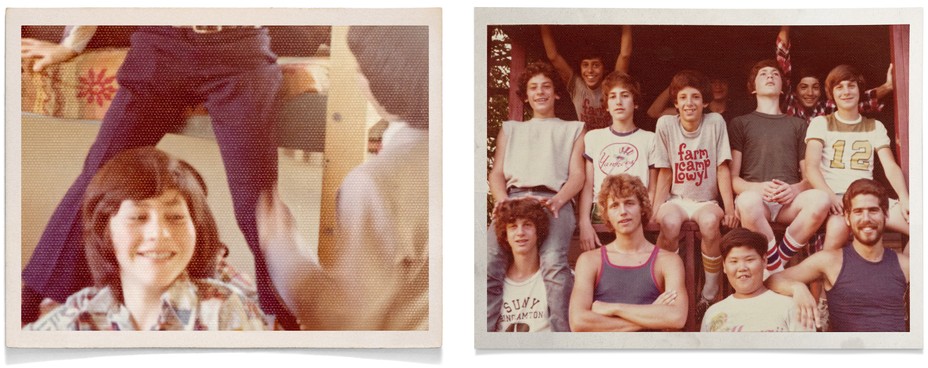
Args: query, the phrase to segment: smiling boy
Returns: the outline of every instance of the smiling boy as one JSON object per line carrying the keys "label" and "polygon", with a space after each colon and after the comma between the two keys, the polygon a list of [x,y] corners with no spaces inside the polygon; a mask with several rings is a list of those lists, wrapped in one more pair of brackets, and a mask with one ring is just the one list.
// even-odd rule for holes
{"label": "smiling boy", "polygon": [[705,332],[767,332],[810,331],[814,328],[811,320],[807,325],[800,324],[797,307],[792,299],[769,290],[764,285],[765,255],[767,248],[766,236],[746,229],[738,228],[730,231],[721,239],[721,248],[723,259],[723,270],[734,291],[731,296],[711,306],[706,312],[700,331]]}
{"label": "smiling boy", "polygon": [[[703,114],[703,110],[711,102],[712,96],[709,80],[699,71],[685,70],[674,75],[669,91],[674,97],[678,115],[665,115],[658,120],[656,132],[657,158],[655,165],[659,170],[654,206],[661,229],[657,244],[664,249],[676,251],[679,245],[680,229],[684,221],[696,221],[700,231],[703,269],[705,273],[705,281],[697,308],[697,320],[717,296],[721,269],[721,258],[719,248],[720,224],[732,228],[738,224],[735,214],[729,162],[732,157],[725,123],[720,114],[716,113]],[[722,206],[718,204],[717,192],[721,194]]]}
{"label": "smiling boy", "polygon": [[[569,267],[567,252],[576,224],[572,199],[581,189],[584,182],[582,122],[561,120],[554,115],[555,101],[560,98],[555,92],[554,83],[558,75],[550,64],[537,62],[528,65],[520,78],[519,96],[532,107],[532,119],[525,121],[505,121],[497,138],[493,167],[488,176],[489,188],[496,203],[494,213],[507,200],[523,197],[535,197],[549,210],[550,232],[548,237],[539,247],[541,272],[546,286],[552,331],[568,331],[568,298],[574,279]],[[495,235],[487,232],[487,297],[488,331],[495,331],[498,324],[505,275],[508,265]]]}
{"label": "smiling boy", "polygon": [[507,270],[502,295],[503,302],[497,332],[528,332],[551,331],[551,325],[549,319],[548,300],[544,282],[541,273],[538,246],[546,240],[548,233],[548,219],[543,206],[535,198],[519,198],[502,203],[498,211],[495,233],[504,254],[511,262]]}
{"label": "smiling boy", "polygon": [[646,189],[639,178],[626,174],[619,174],[605,179],[598,197],[600,213],[608,228],[615,232],[616,240],[596,250],[589,250],[579,256],[576,266],[576,281],[570,297],[570,331],[630,331],[676,329],[682,328],[686,322],[688,299],[684,282],[684,270],[681,258],[675,253],[661,249],[648,241],[644,236],[643,227],[649,220],[652,213]]}
{"label": "smiling boy", "polygon": [[837,249],[844,246],[848,238],[848,228],[843,218],[842,196],[852,182],[861,178],[872,179],[876,156],[880,161],[887,179],[900,199],[891,203],[888,212],[887,226],[891,231],[909,234],[909,197],[904,175],[894,158],[886,128],[880,121],[862,116],[859,111],[860,92],[865,81],[858,70],[848,65],[839,65],[832,70],[826,79],[826,91],[829,98],[835,101],[838,110],[834,113],[814,118],[810,124],[805,139],[807,145],[806,154],[807,176],[813,187],[828,193],[831,199],[831,216],[826,222],[825,249]]}
{"label": "smiling boy", "polygon": [[[733,189],[736,194],[735,204],[742,226],[765,236],[768,244],[766,255],[768,272],[779,272],[800,249],[806,245],[827,217],[830,202],[826,193],[811,188],[801,171],[806,147],[803,141],[807,125],[801,118],[784,114],[779,107],[779,97],[782,92],[783,76],[775,60],[762,60],[754,65],[748,80],[748,91],[756,97],[757,107],[754,112],[735,118],[729,126],[730,141],[732,150],[731,172]],[[781,242],[777,244],[770,221],[788,225]]]}
{"label": "smiling boy", "polygon": [[591,225],[603,223],[594,202],[601,183],[609,175],[627,173],[638,177],[648,189],[648,200],[653,200],[657,174],[657,169],[653,168],[656,152],[653,132],[639,129],[633,120],[634,112],[637,108],[641,95],[639,83],[625,72],[616,71],[611,73],[603,80],[602,85],[604,92],[602,104],[612,118],[612,125],[608,127],[589,131],[584,136],[585,181],[579,206],[580,245],[583,252],[603,245]]}
{"label": "smiling boy", "polygon": [[[585,123],[585,130],[588,131],[609,126],[612,119],[601,102],[604,91],[601,84],[607,72],[605,67],[606,57],[592,52],[580,55],[579,75],[559,53],[549,26],[541,25],[541,34],[547,57],[563,80],[569,92],[577,114],[578,119]],[[614,70],[627,73],[629,68],[632,49],[632,39],[631,26],[625,25],[622,29],[620,52],[615,63]]]}

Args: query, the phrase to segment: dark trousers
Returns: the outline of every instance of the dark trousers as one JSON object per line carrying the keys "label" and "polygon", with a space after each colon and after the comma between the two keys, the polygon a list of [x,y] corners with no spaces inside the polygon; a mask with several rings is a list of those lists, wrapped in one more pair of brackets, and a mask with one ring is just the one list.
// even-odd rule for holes
{"label": "dark trousers", "polygon": [[237,222],[255,258],[256,280],[261,308],[268,314],[272,314],[289,330],[299,326],[276,297],[258,241],[255,211],[259,194],[275,185],[277,177],[277,150],[274,126],[270,117],[283,78],[271,48],[266,29],[235,28],[209,34],[198,34],[187,28],[163,27],[141,27],[132,37],[131,47],[117,75],[120,88],[104,118],[96,139],[86,157],[82,173],[72,185],[52,216],[23,274],[23,321],[36,318],[38,304],[44,296],[62,302],[73,293],[93,283],[84,257],[80,213],[82,196],[91,179],[105,162],[124,149],[157,144],[164,135],[181,127],[187,110],[201,103],[208,109],[227,175]]}

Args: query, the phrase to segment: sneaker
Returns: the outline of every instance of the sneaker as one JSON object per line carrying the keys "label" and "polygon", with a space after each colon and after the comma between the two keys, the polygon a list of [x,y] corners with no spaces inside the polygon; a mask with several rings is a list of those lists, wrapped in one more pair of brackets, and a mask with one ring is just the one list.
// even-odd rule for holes
{"label": "sneaker", "polygon": [[696,324],[697,328],[702,326],[702,321],[705,314],[707,310],[714,302],[709,300],[701,296],[700,299],[697,303],[695,307],[695,314]]}

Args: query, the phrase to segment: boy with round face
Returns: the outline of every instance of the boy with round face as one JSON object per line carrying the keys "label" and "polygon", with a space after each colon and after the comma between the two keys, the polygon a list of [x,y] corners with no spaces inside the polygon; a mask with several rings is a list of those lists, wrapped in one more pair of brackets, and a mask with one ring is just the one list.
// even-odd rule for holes
{"label": "boy with round face", "polygon": [[[654,206],[657,220],[661,227],[658,243],[663,249],[676,251],[679,245],[680,229],[684,221],[693,221],[697,223],[701,236],[702,260],[705,273],[705,281],[697,308],[697,320],[716,297],[720,288],[721,258],[719,250],[720,230],[721,224],[731,228],[737,226],[729,166],[731,155],[726,124],[718,113],[703,114],[712,97],[709,81],[701,72],[686,70],[675,75],[671,84],[670,92],[674,96],[678,115],[674,116],[667,115],[658,119],[656,132],[657,158],[655,165],[659,170]],[[717,202],[721,193],[722,206]]]}
{"label": "boy with round face", "polygon": [[580,244],[583,251],[590,250],[603,245],[592,227],[593,223],[601,223],[594,201],[602,181],[609,175],[626,173],[639,177],[648,189],[648,197],[652,200],[656,181],[657,171],[653,166],[655,155],[654,133],[639,129],[633,121],[634,112],[638,107],[637,103],[641,95],[638,82],[625,73],[617,71],[607,76],[603,83],[604,94],[602,104],[612,117],[612,125],[608,127],[589,131],[585,134],[584,140],[585,176],[586,180],[581,194],[579,223],[580,231]]}
{"label": "boy with round face", "polygon": [[[540,265],[546,287],[552,331],[568,331],[568,296],[573,284],[573,276],[570,272],[567,253],[576,222],[571,199],[583,188],[584,180],[582,122],[564,121],[555,117],[554,104],[560,97],[555,93],[554,82],[558,76],[551,64],[536,62],[527,66],[520,80],[519,96],[532,107],[532,119],[524,122],[505,121],[496,140],[496,150],[494,164],[488,178],[491,193],[496,202],[494,212],[507,200],[522,197],[536,197],[549,212],[550,229],[549,238],[539,245]],[[489,233],[487,239],[488,257],[487,275],[488,291],[488,331],[496,331],[502,303],[501,293],[508,265],[495,236]]]}
{"label": "boy with round face", "polygon": [[24,329],[39,330],[261,330],[269,328],[256,301],[249,299],[237,288],[217,280],[220,255],[225,248],[219,240],[218,230],[206,202],[206,188],[200,175],[186,162],[173,158],[153,147],[141,147],[124,151],[106,163],[92,179],[83,197],[82,212],[84,251],[94,285],[70,295],[64,303]]}
{"label": "boy with round face", "polygon": [[[794,75],[799,78],[794,91],[791,76],[793,76],[790,52],[790,26],[782,26],[778,35],[776,53],[777,61],[783,73],[784,83],[783,94],[784,98],[783,103],[785,113],[809,121],[815,117],[830,114],[836,110],[835,101],[822,98],[822,81],[812,69],[802,68]],[[882,111],[882,105],[878,102],[893,91],[892,64],[888,68],[885,83],[875,88],[863,92],[860,97],[859,110],[866,113]]]}
{"label": "boy with round face", "polygon": [[806,161],[808,178],[813,187],[827,193],[831,199],[831,216],[826,222],[825,249],[838,249],[846,244],[848,237],[848,229],[842,217],[843,213],[842,195],[853,181],[864,178],[872,180],[875,158],[879,158],[887,179],[899,197],[899,201],[893,201],[888,211],[887,227],[893,231],[909,234],[909,198],[904,176],[893,155],[887,131],[880,121],[862,116],[859,111],[860,92],[865,81],[856,69],[848,65],[840,65],[831,71],[826,80],[826,91],[829,98],[835,101],[838,110],[830,115],[817,117],[811,122],[806,135]]}
{"label": "boy with round face", "polygon": [[814,280],[823,280],[823,286],[828,300],[829,330],[840,332],[906,332],[906,309],[905,296],[910,278],[909,257],[884,247],[882,236],[887,224],[887,214],[891,207],[886,191],[880,184],[870,179],[858,179],[849,186],[842,200],[845,209],[843,219],[853,234],[853,240],[850,245],[840,249],[827,249],[817,252],[799,264],[770,277],[767,282],[768,287],[778,293],[793,297],[800,309],[800,318],[804,320],[815,320],[816,326],[821,324],[816,303],[806,285]]}
{"label": "boy with round face", "polygon": [[601,215],[607,227],[615,232],[616,240],[600,248],[586,251],[578,258],[576,266],[576,280],[570,299],[570,325],[572,331],[630,331],[680,329],[686,323],[688,298],[684,282],[684,270],[682,261],[676,253],[660,249],[644,237],[643,227],[649,220],[652,212],[646,189],[639,178],[626,174],[606,177],[598,196]]}
{"label": "boy with round face", "polygon": [[[576,111],[578,119],[585,123],[585,131],[607,127],[611,124],[610,114],[600,103],[603,97],[604,91],[601,84],[606,73],[606,60],[604,56],[593,53],[581,55],[579,66],[579,74],[571,67],[564,57],[558,53],[556,42],[549,26],[541,25],[541,32],[542,39],[548,59],[553,65],[567,87]],[[627,73],[629,69],[632,47],[632,41],[631,26],[625,25],[622,29],[620,52],[615,63],[614,70]]]}
{"label": "boy with round face", "polygon": [[723,260],[723,270],[734,291],[729,297],[713,305],[707,310],[701,326],[701,332],[766,332],[811,331],[815,328],[810,320],[807,325],[800,324],[797,307],[792,299],[769,290],[764,286],[765,256],[767,248],[766,236],[746,229],[738,228],[730,231],[722,238],[721,245]]}
{"label": "boy with round face", "polygon": [[502,295],[503,301],[499,326],[495,331],[506,332],[528,332],[551,331],[547,294],[541,273],[538,246],[546,240],[548,233],[548,219],[543,206],[535,198],[519,198],[502,203],[498,211],[498,218],[494,229],[503,253],[511,262],[507,270]]}
{"label": "boy with round face", "polygon": [[[754,65],[748,80],[748,91],[756,97],[757,107],[754,112],[735,118],[729,125],[732,153],[732,175],[733,189],[736,194],[735,204],[742,226],[750,230],[763,234],[767,240],[766,260],[768,273],[780,271],[799,250],[806,245],[826,218],[830,204],[827,194],[819,190],[812,189],[801,170],[804,161],[805,145],[804,140],[807,124],[802,119],[782,113],[779,103],[783,82],[781,72],[775,60],[762,60]],[[774,222],[789,225],[781,242],[777,244],[770,222]]]}

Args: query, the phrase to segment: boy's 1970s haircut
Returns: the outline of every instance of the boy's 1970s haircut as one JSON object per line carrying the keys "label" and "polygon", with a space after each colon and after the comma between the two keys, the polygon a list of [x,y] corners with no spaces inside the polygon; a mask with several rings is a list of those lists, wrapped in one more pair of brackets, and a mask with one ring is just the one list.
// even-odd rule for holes
{"label": "boy's 1970s haircut", "polygon": [[844,81],[849,81],[856,82],[859,90],[864,91],[865,80],[862,74],[854,67],[846,64],[842,64],[832,69],[826,78],[825,83],[826,94],[829,99],[834,100],[833,92],[833,88]]}
{"label": "boy's 1970s haircut", "polygon": [[669,89],[672,101],[676,101],[678,92],[687,87],[691,87],[697,89],[700,93],[702,95],[703,103],[706,104],[710,103],[713,99],[713,95],[711,87],[710,79],[700,72],[695,70],[682,70],[673,76]]}
{"label": "boy's 1970s haircut", "polygon": [[522,74],[520,75],[517,93],[520,99],[524,101],[528,98],[527,93],[527,85],[530,79],[537,75],[541,74],[552,80],[552,84],[556,86],[559,80],[560,76],[551,64],[543,61],[537,61],[527,65]]}
{"label": "boy's 1970s haircut", "polygon": [[402,119],[412,127],[420,129],[428,129],[429,95],[429,38],[427,26],[351,26],[348,31],[347,40],[349,48],[357,60],[359,69],[368,81],[372,95],[386,111]]}
{"label": "boy's 1970s haircut", "polygon": [[852,182],[844,194],[842,202],[844,208],[845,214],[850,213],[851,209],[852,209],[851,204],[852,199],[857,196],[867,194],[875,196],[879,199],[879,206],[885,215],[888,213],[889,203],[888,193],[884,187],[877,181],[870,179],[859,179]]}
{"label": "boy's 1970s haircut", "polygon": [[499,244],[508,257],[512,257],[512,250],[507,238],[507,225],[515,222],[519,219],[524,219],[530,221],[535,225],[537,238],[537,242],[536,246],[540,246],[547,238],[549,231],[549,220],[544,208],[539,201],[533,198],[516,198],[518,199],[507,200],[501,204],[498,212],[494,230]]}
{"label": "boy's 1970s haircut", "polygon": [[627,174],[620,174],[616,175],[610,175],[605,178],[602,183],[597,198],[597,202],[600,212],[600,216],[604,221],[606,227],[611,231],[615,230],[608,215],[608,199],[612,198],[614,201],[629,197],[636,197],[640,203],[641,209],[641,221],[642,225],[647,224],[652,216],[652,209],[647,190],[640,178]]}
{"label": "boy's 1970s haircut", "polygon": [[784,84],[785,85],[783,78],[783,72],[780,67],[776,60],[770,59],[766,59],[755,63],[750,72],[747,82],[747,92],[750,94],[755,92],[756,90],[755,80],[760,70],[767,67],[771,67],[776,69],[779,72],[781,81],[781,93]]}
{"label": "boy's 1970s haircut", "polygon": [[765,236],[759,233],[743,228],[736,228],[731,230],[721,238],[720,245],[723,261],[734,247],[749,247],[755,251],[761,259],[765,259],[768,242]]}
{"label": "boy's 1970s haircut", "polygon": [[636,107],[641,99],[641,89],[638,81],[628,74],[620,71],[614,71],[605,77],[602,82],[602,96],[601,101],[604,109],[608,110],[608,96],[611,90],[616,87],[621,87],[627,89],[631,94]]}
{"label": "boy's 1970s haircut", "polygon": [[204,278],[215,277],[217,271],[219,254],[225,247],[220,241],[218,229],[207,203],[207,189],[204,181],[194,168],[184,161],[172,157],[154,147],[148,146],[126,150],[118,154],[101,167],[91,181],[83,196],[81,211],[85,257],[95,285],[99,287],[110,286],[121,300],[120,271],[109,229],[110,219],[119,209],[124,200],[139,201],[157,197],[172,189],[178,191],[187,204],[196,234],[194,254],[185,271],[193,278]]}

